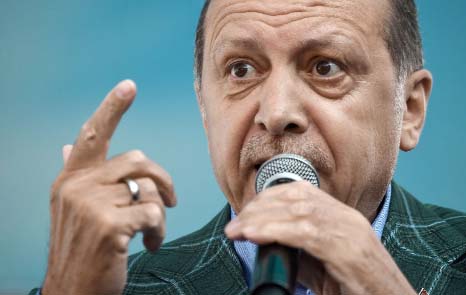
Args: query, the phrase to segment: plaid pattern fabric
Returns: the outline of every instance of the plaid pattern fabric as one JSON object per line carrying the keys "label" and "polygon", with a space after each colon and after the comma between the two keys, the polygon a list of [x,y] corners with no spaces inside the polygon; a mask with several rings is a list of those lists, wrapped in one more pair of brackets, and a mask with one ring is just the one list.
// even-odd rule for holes
{"label": "plaid pattern fabric", "polygon": [[228,240],[224,234],[224,227],[230,219],[230,208],[228,204],[211,222],[198,231],[162,246],[155,255],[144,251],[131,256],[128,263],[128,281],[123,294],[155,294],[159,295],[190,294],[233,294],[237,295],[249,293],[242,271],[240,263],[234,250],[232,241]]}
{"label": "plaid pattern fabric", "polygon": [[392,194],[393,198],[382,238],[382,242],[417,292],[424,288],[430,295],[441,294],[451,294],[466,295],[466,214],[461,212],[432,205],[423,204],[417,200],[413,196],[398,185],[392,182]]}
{"label": "plaid pattern fabric", "polygon": [[[466,214],[437,206],[423,204],[394,182],[392,182],[392,198],[388,217],[382,236],[382,242],[417,292],[424,288],[431,294],[466,295]],[[223,232],[224,226],[230,219],[230,209],[227,205],[210,223],[200,230],[180,239],[166,244],[155,255],[144,252],[131,256],[129,264],[129,278],[124,294],[202,294],[208,295],[229,294],[233,295],[249,294],[240,263],[234,251],[232,242],[227,239]]]}
{"label": "plaid pattern fabric", "polygon": [[[437,206],[423,204],[398,185],[392,181],[392,198],[388,217],[382,236],[382,241],[384,245],[417,292],[424,288],[430,294],[466,295],[466,214]],[[167,295],[172,294],[201,295],[216,295],[223,294],[234,295],[249,294],[240,263],[233,248],[233,243],[225,237],[223,230],[230,217],[230,208],[228,204],[214,219],[201,229],[186,236],[166,244],[154,255],[145,251],[130,256],[128,266],[128,281],[123,294],[150,294]]]}

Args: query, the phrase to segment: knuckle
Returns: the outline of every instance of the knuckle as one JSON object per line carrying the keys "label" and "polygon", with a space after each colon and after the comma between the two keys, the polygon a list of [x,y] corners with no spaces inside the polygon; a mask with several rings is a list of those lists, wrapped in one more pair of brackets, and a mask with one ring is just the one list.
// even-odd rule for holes
{"label": "knuckle", "polygon": [[95,219],[96,219],[98,224],[101,229],[104,236],[106,237],[113,236],[115,232],[117,232],[118,227],[115,219],[112,215],[107,212],[98,212],[98,214],[93,214]]}
{"label": "knuckle", "polygon": [[118,249],[124,252],[127,248],[131,236],[124,232],[122,228],[118,226],[117,222],[116,222],[115,218],[110,217],[109,214],[103,214],[107,216],[100,219],[99,223],[100,229],[99,227],[100,233],[100,238],[103,244],[107,245],[113,249]]}
{"label": "knuckle", "polygon": [[130,152],[129,151],[128,157],[130,162],[135,165],[138,166],[145,164],[147,161],[147,156],[140,150],[134,150]]}
{"label": "knuckle", "polygon": [[295,191],[301,193],[309,190],[309,188],[313,185],[308,181],[300,181],[296,182]]}
{"label": "knuckle", "polygon": [[55,202],[59,199],[61,190],[62,190],[63,182],[59,178],[54,181],[55,182],[51,185],[50,189],[51,203]]}
{"label": "knuckle", "polygon": [[83,124],[80,131],[80,138],[82,138],[86,143],[91,144],[96,141],[97,137],[97,131],[95,127],[89,122],[87,122]]}
{"label": "knuckle", "polygon": [[152,196],[155,194],[158,194],[157,186],[156,185],[152,179],[148,178],[143,178],[139,180],[138,181],[140,186],[143,191],[149,195]]}
{"label": "knuckle", "polygon": [[[89,207],[92,207],[92,203],[95,199],[88,197],[89,191],[89,184],[84,182],[83,178],[78,176],[64,180],[58,183],[54,186],[52,190],[55,197],[57,201],[62,202],[64,206],[75,208],[75,210],[83,210],[83,211]],[[88,189],[83,189],[84,186]]]}
{"label": "knuckle", "polygon": [[163,207],[158,205],[159,204],[152,203],[150,204],[148,204],[148,205],[144,211],[145,217],[148,220],[152,223],[155,223],[152,225],[158,225],[163,222],[163,221],[165,217],[165,213]]}
{"label": "knuckle", "polygon": [[283,194],[283,198],[287,200],[295,200],[300,198],[298,197],[302,194],[302,190],[298,183],[293,183],[285,190]]}
{"label": "knuckle", "polygon": [[130,237],[127,235],[121,234],[117,234],[119,235],[114,235],[112,239],[111,240],[113,243],[113,245],[117,251],[121,252],[126,253],[130,241]]}
{"label": "knuckle", "polygon": [[68,204],[72,203],[75,198],[76,190],[76,186],[72,180],[64,180],[66,181],[55,183],[52,187],[52,195],[55,201],[62,202],[66,204]]}
{"label": "knuckle", "polygon": [[312,214],[312,207],[311,207],[306,203],[308,202],[299,201],[291,204],[290,205],[288,208],[291,214],[294,216],[300,217],[305,216]]}
{"label": "knuckle", "polygon": [[111,99],[106,101],[106,105],[105,105],[108,112],[112,114],[121,112],[122,107],[125,105],[124,102],[124,100],[116,99]]}
{"label": "knuckle", "polygon": [[313,185],[306,181],[300,181],[298,182],[294,182],[289,186],[285,192],[284,191],[283,198],[284,198],[288,200],[304,200],[308,199],[308,197],[307,193],[309,190],[309,186]]}
{"label": "knuckle", "polygon": [[308,222],[301,222],[299,225],[300,231],[303,235],[305,237],[311,237],[315,236],[315,227],[311,224]]}

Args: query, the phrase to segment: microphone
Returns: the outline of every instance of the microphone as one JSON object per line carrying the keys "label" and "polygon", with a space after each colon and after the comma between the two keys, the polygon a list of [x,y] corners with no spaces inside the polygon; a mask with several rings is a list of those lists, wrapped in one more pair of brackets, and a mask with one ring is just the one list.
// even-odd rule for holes
{"label": "microphone", "polygon": [[[275,243],[258,247],[253,276],[252,290],[251,294],[256,295],[264,294],[271,295],[290,295],[294,294],[298,269],[298,262],[299,250],[294,248],[283,246]],[[319,179],[316,171],[310,162],[301,156],[293,154],[280,154],[273,157],[261,165],[257,173],[255,183],[256,193],[273,186],[296,181],[305,180],[318,187],[320,186]]]}

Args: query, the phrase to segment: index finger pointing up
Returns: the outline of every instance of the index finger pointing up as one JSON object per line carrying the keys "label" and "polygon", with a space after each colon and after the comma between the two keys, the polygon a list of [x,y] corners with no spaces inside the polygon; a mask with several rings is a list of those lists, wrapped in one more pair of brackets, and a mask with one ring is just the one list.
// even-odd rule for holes
{"label": "index finger pointing up", "polygon": [[67,169],[76,169],[89,167],[105,160],[111,138],[122,116],[132,103],[136,94],[136,86],[134,82],[130,80],[123,80],[115,88],[111,90],[98,108],[88,121],[83,125],[65,167]]}

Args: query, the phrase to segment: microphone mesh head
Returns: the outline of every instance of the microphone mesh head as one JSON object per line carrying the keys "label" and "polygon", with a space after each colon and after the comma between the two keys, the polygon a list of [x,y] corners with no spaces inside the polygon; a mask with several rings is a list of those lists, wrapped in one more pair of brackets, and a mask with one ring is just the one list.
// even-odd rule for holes
{"label": "microphone mesh head", "polygon": [[309,161],[302,157],[298,155],[292,154],[280,154],[273,157],[267,161],[262,164],[257,173],[256,178],[255,184],[256,188],[256,194],[262,191],[267,181],[278,174],[286,173],[288,174],[290,173],[299,176],[301,179],[309,181],[312,184],[319,187],[319,179],[317,173],[312,165]]}

